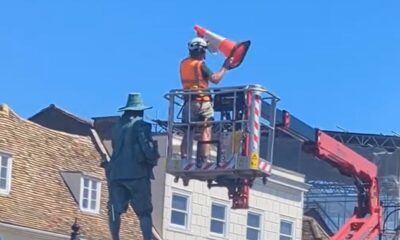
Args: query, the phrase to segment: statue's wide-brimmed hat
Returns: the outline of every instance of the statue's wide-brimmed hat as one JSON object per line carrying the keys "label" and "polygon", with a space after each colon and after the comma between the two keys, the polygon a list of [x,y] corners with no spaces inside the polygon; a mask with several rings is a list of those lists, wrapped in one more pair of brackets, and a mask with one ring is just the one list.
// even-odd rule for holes
{"label": "statue's wide-brimmed hat", "polygon": [[141,111],[153,108],[148,106],[143,105],[143,101],[140,93],[129,93],[127,101],[126,106],[119,108],[118,112],[125,111]]}

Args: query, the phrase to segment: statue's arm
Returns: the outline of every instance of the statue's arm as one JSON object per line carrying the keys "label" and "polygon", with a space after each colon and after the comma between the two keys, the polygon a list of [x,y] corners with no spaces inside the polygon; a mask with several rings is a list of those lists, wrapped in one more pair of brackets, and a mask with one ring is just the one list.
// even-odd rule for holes
{"label": "statue's arm", "polygon": [[152,161],[153,161],[157,160],[160,156],[158,152],[158,149],[156,145],[156,141],[153,141],[152,137],[151,136],[151,126],[145,125],[142,127],[140,127],[138,132],[139,136],[138,135],[139,144],[146,158]]}

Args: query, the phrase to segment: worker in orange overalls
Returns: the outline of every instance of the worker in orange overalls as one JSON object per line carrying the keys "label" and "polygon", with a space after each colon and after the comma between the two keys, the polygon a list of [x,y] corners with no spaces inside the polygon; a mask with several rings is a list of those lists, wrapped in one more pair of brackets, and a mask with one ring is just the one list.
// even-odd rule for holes
{"label": "worker in orange overalls", "polygon": [[[211,97],[207,92],[210,83],[218,84],[222,79],[227,70],[226,65],[230,63],[231,59],[226,60],[222,67],[218,72],[214,73],[208,68],[205,62],[206,52],[208,45],[206,41],[203,38],[197,37],[188,42],[188,47],[190,56],[182,61],[180,65],[180,75],[183,89],[188,90],[194,90],[198,89],[199,93],[191,95],[190,113],[189,110],[189,101],[188,96],[185,100],[185,104],[183,110],[183,122],[188,122],[190,117],[190,121],[203,121],[205,122],[212,119],[214,111],[211,101]],[[209,144],[202,144],[199,150],[199,159],[197,159],[196,165],[199,169],[204,162],[208,162],[210,157],[210,149]],[[201,137],[196,140],[207,141],[211,141],[211,126],[206,124],[201,129]],[[184,134],[181,146],[181,156],[184,160],[187,156],[187,147],[188,143],[187,134]],[[189,140],[190,148],[193,141]]]}

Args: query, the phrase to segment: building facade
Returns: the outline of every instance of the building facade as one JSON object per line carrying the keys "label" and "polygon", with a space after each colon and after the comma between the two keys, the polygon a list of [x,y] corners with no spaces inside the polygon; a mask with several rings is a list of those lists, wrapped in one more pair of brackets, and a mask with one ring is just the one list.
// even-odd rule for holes
{"label": "building facade", "polygon": [[[225,188],[216,188],[208,189],[207,183],[193,180],[185,188],[181,181],[175,184],[173,175],[166,173],[166,154],[167,138],[164,134],[156,136],[162,157],[156,173],[160,178],[153,183],[153,188],[157,189],[157,193],[153,191],[153,202],[159,212],[155,224],[165,240],[185,239],[189,240],[212,239],[218,239],[241,240],[245,239],[254,240],[272,239],[281,240],[302,240],[303,201],[304,193],[308,189],[308,185],[304,183],[304,176],[300,174],[277,167],[273,167],[271,176],[265,186],[261,181],[256,181],[250,192],[250,208],[246,210],[233,210]],[[161,196],[161,186],[165,188]],[[179,141],[175,141],[178,147]]]}

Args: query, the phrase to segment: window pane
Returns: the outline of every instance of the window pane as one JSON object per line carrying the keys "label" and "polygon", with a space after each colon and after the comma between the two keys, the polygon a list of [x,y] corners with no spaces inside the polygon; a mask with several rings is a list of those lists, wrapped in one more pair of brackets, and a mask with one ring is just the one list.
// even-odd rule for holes
{"label": "window pane", "polygon": [[7,161],[8,159],[6,157],[0,156],[1,162],[1,166],[3,167],[7,167]]}
{"label": "window pane", "polygon": [[254,228],[259,228],[260,226],[260,215],[252,213],[248,213],[247,224],[249,226],[256,227]]}
{"label": "window pane", "polygon": [[282,236],[281,235],[279,240],[292,240],[292,238],[290,237]]}
{"label": "window pane", "polygon": [[0,189],[6,189],[6,179],[0,179]]}
{"label": "window pane", "polygon": [[86,188],[84,188],[83,193],[83,198],[89,198],[89,190]]}
{"label": "window pane", "polygon": [[3,178],[7,178],[7,168],[3,167],[1,167],[0,177]]}
{"label": "window pane", "polygon": [[220,221],[215,220],[211,220],[210,229],[211,232],[220,234],[224,234],[224,223]]}
{"label": "window pane", "polygon": [[84,187],[88,188],[89,186],[89,180],[85,178],[84,179]]}
{"label": "window pane", "polygon": [[288,235],[292,235],[292,223],[287,222],[283,221],[281,221],[280,226],[280,233],[283,234]]}
{"label": "window pane", "polygon": [[186,224],[186,214],[181,212],[179,212],[172,210],[171,215],[171,223],[183,226],[187,225]]}
{"label": "window pane", "polygon": [[96,210],[96,200],[91,200],[90,207],[91,210]]}
{"label": "window pane", "polygon": [[255,229],[247,228],[247,235],[246,233],[247,240],[259,240],[259,231]]}
{"label": "window pane", "polygon": [[186,211],[187,209],[187,198],[183,197],[184,196],[173,195],[172,204],[172,208],[181,210]]}
{"label": "window pane", "polygon": [[212,208],[212,218],[215,218],[223,220],[225,219],[225,208],[224,206],[214,205],[213,203]]}
{"label": "window pane", "polygon": [[83,199],[82,202],[82,207],[85,209],[89,208],[88,207],[88,199]]}
{"label": "window pane", "polygon": [[97,191],[98,182],[97,181],[93,181],[92,179],[92,189],[93,191]]}
{"label": "window pane", "polygon": [[95,191],[91,191],[91,200],[96,200],[97,196],[97,192]]}

